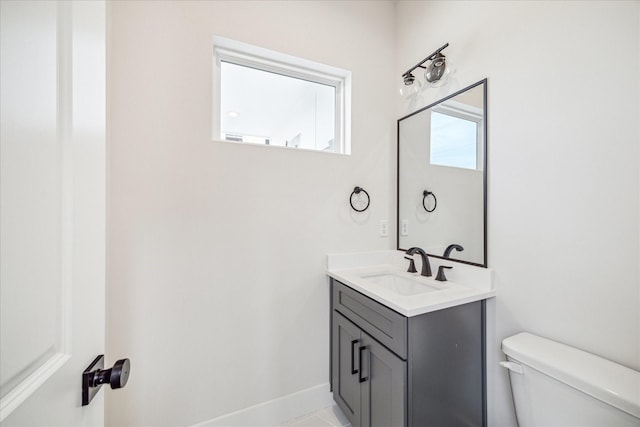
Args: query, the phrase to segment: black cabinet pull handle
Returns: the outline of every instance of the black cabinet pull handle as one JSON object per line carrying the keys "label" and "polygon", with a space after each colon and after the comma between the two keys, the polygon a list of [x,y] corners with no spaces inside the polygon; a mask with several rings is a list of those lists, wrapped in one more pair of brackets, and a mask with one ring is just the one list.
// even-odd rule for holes
{"label": "black cabinet pull handle", "polygon": [[354,353],[355,353],[354,349],[354,345],[360,341],[358,339],[351,341],[351,374],[353,375],[358,373],[358,371],[355,367]]}
{"label": "black cabinet pull handle", "polygon": [[364,346],[360,346],[359,349],[359,368],[360,374],[359,372],[358,378],[360,383],[364,382],[368,380],[368,377],[363,377],[361,376],[362,370],[362,352],[368,348],[369,347]]}

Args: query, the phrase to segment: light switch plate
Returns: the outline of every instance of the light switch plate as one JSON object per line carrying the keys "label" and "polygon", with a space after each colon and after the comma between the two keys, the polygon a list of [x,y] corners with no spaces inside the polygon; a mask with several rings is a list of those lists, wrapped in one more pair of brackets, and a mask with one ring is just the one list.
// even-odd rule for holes
{"label": "light switch plate", "polygon": [[379,233],[380,237],[388,237],[388,220],[381,220],[380,223]]}
{"label": "light switch plate", "polygon": [[408,220],[404,219],[401,222],[401,236],[408,236],[409,232],[409,227]]}

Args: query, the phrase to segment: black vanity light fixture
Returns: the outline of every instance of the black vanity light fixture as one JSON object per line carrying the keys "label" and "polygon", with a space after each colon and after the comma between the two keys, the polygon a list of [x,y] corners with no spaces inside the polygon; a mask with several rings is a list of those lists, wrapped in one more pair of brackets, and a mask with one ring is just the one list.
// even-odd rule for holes
{"label": "black vanity light fixture", "polygon": [[450,44],[446,43],[423,60],[402,74],[404,84],[400,90],[400,94],[404,96],[410,96],[417,93],[420,89],[421,83],[415,77],[413,73],[419,68],[425,70],[424,75],[424,79],[431,87],[438,87],[444,85],[447,81],[451,70],[447,63],[445,55],[440,53]]}

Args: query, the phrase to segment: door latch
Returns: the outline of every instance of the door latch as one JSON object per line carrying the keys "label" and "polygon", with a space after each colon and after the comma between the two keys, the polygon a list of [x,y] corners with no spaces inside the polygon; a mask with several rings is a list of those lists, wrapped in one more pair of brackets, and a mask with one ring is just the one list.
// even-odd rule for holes
{"label": "door latch", "polygon": [[105,370],[104,367],[104,355],[99,355],[93,361],[83,372],[82,377],[82,406],[88,405],[101,388],[102,384],[109,383],[112,389],[116,389],[124,387],[128,380],[130,372],[130,360],[125,358],[116,361],[113,367]]}

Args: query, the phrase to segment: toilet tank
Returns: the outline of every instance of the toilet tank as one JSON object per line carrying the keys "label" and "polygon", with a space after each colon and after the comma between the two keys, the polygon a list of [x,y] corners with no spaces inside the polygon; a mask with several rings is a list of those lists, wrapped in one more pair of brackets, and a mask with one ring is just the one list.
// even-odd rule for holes
{"label": "toilet tank", "polygon": [[640,427],[640,376],[639,372],[573,347],[528,333],[524,332],[507,338],[502,341],[502,350],[507,357],[507,362],[500,363],[509,369],[509,374],[518,423],[520,427],[612,427],[617,426]]}

